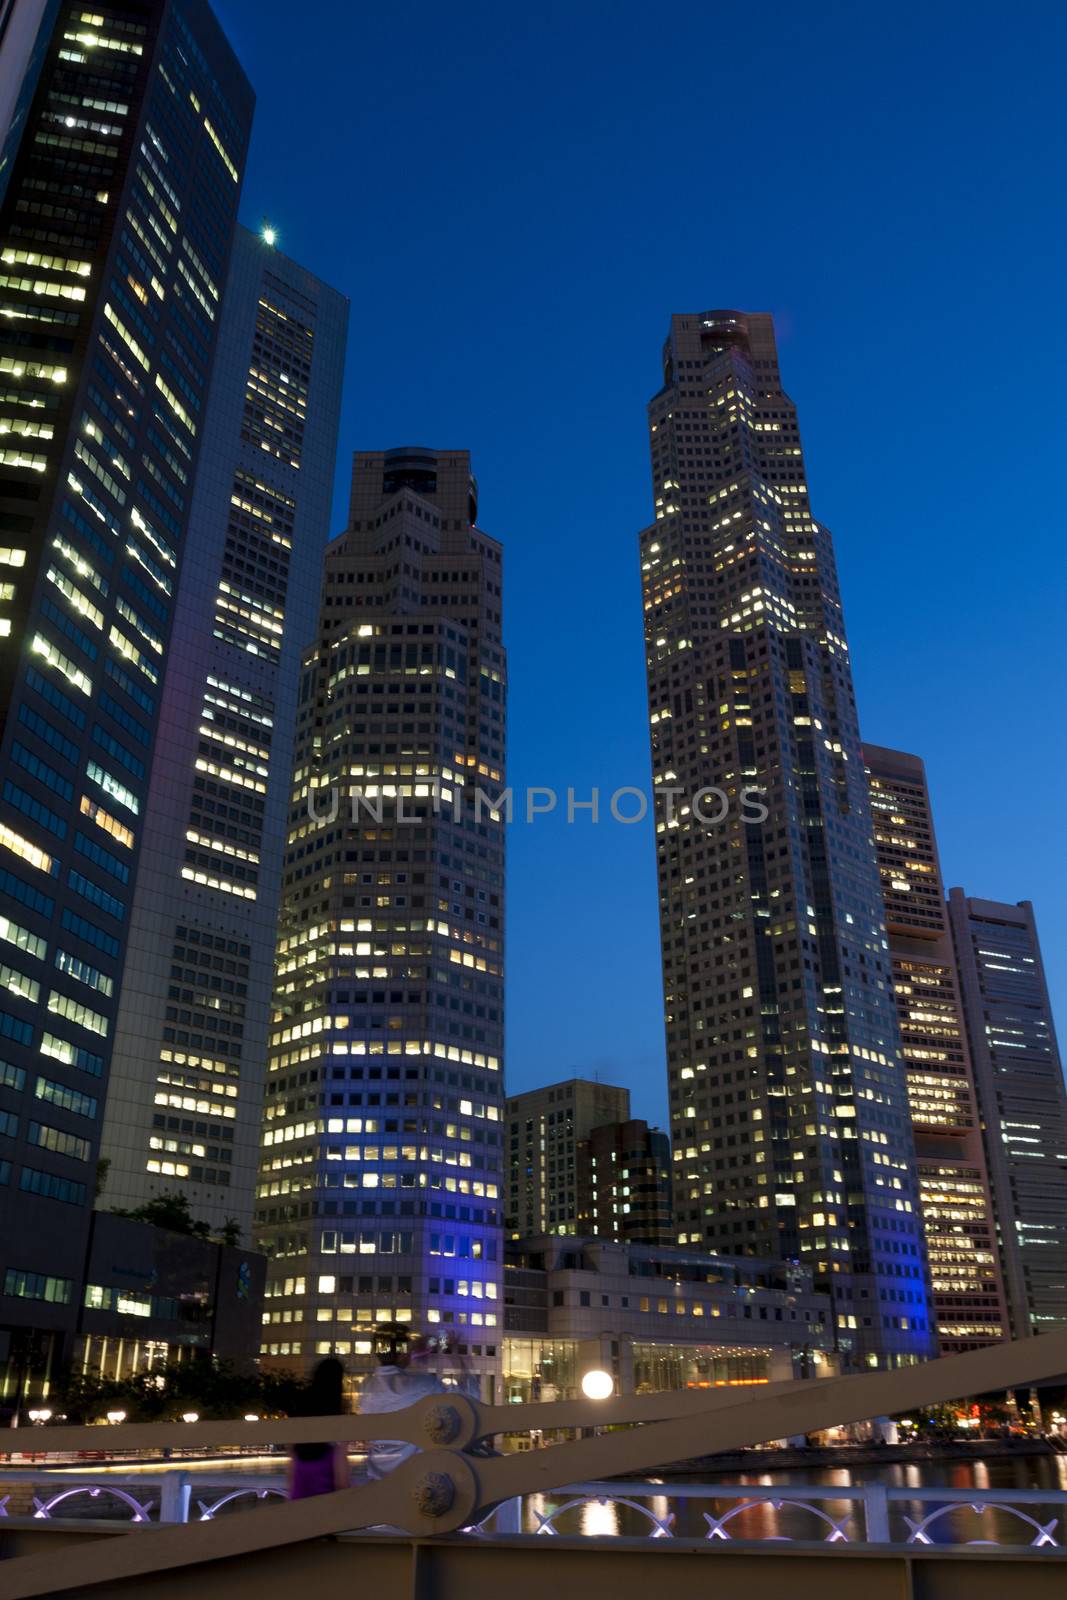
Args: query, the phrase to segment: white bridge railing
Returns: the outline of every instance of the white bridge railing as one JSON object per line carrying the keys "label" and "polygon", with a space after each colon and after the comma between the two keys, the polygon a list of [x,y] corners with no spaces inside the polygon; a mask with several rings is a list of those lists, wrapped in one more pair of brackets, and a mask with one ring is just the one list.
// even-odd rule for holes
{"label": "white bridge railing", "polygon": [[[573,1484],[551,1492],[512,1498],[460,1532],[477,1538],[503,1535],[680,1538],[715,1541],[818,1540],[828,1543],[1008,1547],[1058,1550],[1067,1547],[1067,1490],[924,1486],[780,1484],[771,1486],[617,1481]],[[19,1514],[39,1520],[85,1517],[134,1525],[199,1522],[287,1498],[284,1475],[168,1468],[122,1477],[121,1471],[0,1469],[0,1518]]]}
{"label": "white bridge railing", "polygon": [[[107,1430],[108,1451],[143,1453],[191,1448],[209,1452],[241,1445],[267,1449],[301,1442],[400,1439],[417,1447],[387,1478],[307,1499],[257,1505],[246,1479],[209,1501],[210,1480],[192,1508],[193,1487],[159,1474],[159,1507],[169,1525],[94,1538],[69,1537],[78,1481],[41,1472],[46,1487],[35,1512],[0,1516],[0,1593],[7,1600],[96,1592],[144,1599],[161,1582],[174,1594],[179,1568],[202,1593],[222,1564],[252,1557],[272,1581],[288,1561],[305,1561],[311,1543],[342,1533],[398,1528],[417,1541],[467,1533],[453,1548],[472,1554],[489,1546],[540,1548],[542,1563],[574,1541],[556,1537],[569,1516],[603,1517],[602,1535],[633,1517],[644,1526],[625,1526],[626,1545],[653,1551],[670,1537],[672,1554],[721,1552],[728,1559],[753,1537],[752,1520],[768,1519],[761,1538],[804,1541],[787,1527],[789,1517],[806,1516],[834,1564],[851,1559],[853,1542],[875,1547],[895,1544],[892,1510],[901,1493],[916,1509],[904,1512],[904,1545],[947,1545],[954,1518],[996,1519],[996,1534],[1022,1530],[1010,1559],[1033,1564],[1043,1593],[1060,1595],[1062,1496],[1020,1492],[811,1488],[688,1487],[641,1484],[640,1475],[672,1463],[951,1399],[1047,1381],[1060,1381],[1067,1372],[1067,1332],[1056,1332],[891,1371],[768,1384],[750,1395],[735,1391],[625,1396],[506,1406],[485,1405],[450,1390],[388,1415],[178,1424],[123,1424]],[[574,1429],[586,1435],[548,1448],[494,1456],[484,1453],[488,1440],[533,1429]],[[151,1520],[147,1479],[139,1476],[137,1496],[116,1474],[87,1487],[95,1503],[127,1493],[130,1519]],[[95,1451],[103,1444],[98,1428],[58,1426],[45,1432],[52,1453]],[[1003,1564],[996,1548],[959,1552],[961,1558]],[[961,1543],[997,1545],[989,1523]],[[544,1540],[521,1538],[528,1507]],[[313,1556],[320,1564],[340,1558],[329,1543]],[[838,1508],[851,1500],[861,1508],[851,1522]],[[693,1535],[693,1509],[703,1518],[703,1532]],[[354,1540],[369,1557],[373,1538]],[[903,1561],[909,1575],[916,1559],[909,1551]],[[0,1465],[0,1480],[18,1470]],[[703,1493],[708,1510],[691,1505]]]}

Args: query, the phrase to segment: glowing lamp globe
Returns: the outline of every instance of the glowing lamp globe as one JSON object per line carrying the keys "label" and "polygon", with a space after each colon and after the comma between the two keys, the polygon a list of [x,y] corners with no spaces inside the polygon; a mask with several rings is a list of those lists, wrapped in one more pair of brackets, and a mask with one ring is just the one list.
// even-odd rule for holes
{"label": "glowing lamp globe", "polygon": [[581,1382],[582,1393],[588,1398],[595,1400],[603,1400],[611,1396],[614,1392],[614,1382],[612,1376],[605,1371],[595,1369],[584,1373]]}

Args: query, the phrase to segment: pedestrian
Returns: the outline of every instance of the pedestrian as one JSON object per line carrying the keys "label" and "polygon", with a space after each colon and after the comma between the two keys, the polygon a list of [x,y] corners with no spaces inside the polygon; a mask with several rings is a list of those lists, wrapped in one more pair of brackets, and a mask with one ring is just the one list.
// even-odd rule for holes
{"label": "pedestrian", "polygon": [[[293,1500],[329,1493],[350,1486],[350,1476],[346,1443],[302,1442],[291,1447],[288,1480],[289,1498]],[[343,1411],[343,1388],[344,1370],[340,1361],[332,1357],[323,1359],[314,1370],[308,1388],[300,1398],[297,1415],[323,1418],[341,1415]]]}
{"label": "pedestrian", "polygon": [[[379,1368],[365,1379],[359,1397],[359,1414],[380,1414],[405,1409],[427,1395],[446,1391],[447,1387],[439,1375],[422,1364],[424,1347],[422,1341],[402,1323],[379,1327],[376,1354]],[[368,1466],[371,1477],[382,1478],[414,1454],[418,1447],[405,1441],[379,1439],[369,1443]],[[411,1367],[413,1356],[419,1365]]]}

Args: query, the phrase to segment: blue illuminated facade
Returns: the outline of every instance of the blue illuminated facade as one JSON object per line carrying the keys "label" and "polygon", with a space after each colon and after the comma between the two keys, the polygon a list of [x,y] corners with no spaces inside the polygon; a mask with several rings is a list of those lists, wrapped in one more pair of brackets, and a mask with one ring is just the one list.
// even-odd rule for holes
{"label": "blue illuminated facade", "polygon": [[394,1321],[449,1341],[489,1390],[501,1371],[502,1279],[504,819],[474,797],[479,788],[494,802],[504,787],[506,665],[501,639],[501,548],[476,526],[476,490],[467,453],[406,449],[355,456],[348,529],[328,548],[318,640],[305,653],[296,731],[257,1213],[258,1241],[270,1256],[263,1354],[268,1363],[299,1369],[335,1353],[357,1374],[371,1365],[373,1329]]}
{"label": "blue illuminated facade", "polygon": [[[639,534],[653,778],[658,797],[656,837],[677,1244],[716,1252],[800,1261],[833,1299],[837,1346],[846,1363],[863,1366],[908,1364],[936,1353],[936,1331],[885,919],[832,537],[812,512],[795,405],[783,388],[772,318],[765,313],[717,310],[673,316],[662,359],[663,383],[647,407],[656,519]],[[765,809],[761,820],[744,803],[752,793]]]}

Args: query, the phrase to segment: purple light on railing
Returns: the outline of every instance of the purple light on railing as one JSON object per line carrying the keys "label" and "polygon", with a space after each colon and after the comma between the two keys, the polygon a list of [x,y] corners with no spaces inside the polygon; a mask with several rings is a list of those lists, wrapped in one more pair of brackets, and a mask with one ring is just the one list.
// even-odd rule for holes
{"label": "purple light on railing", "polygon": [[85,1495],[95,1499],[102,1495],[111,1496],[127,1506],[134,1513],[130,1521],[137,1523],[150,1521],[150,1512],[154,1503],[150,1501],[143,1505],[123,1490],[109,1485],[94,1485],[84,1484],[64,1490],[44,1501],[35,1496],[33,1517],[37,1519],[49,1519],[57,1505],[76,1496]]}

